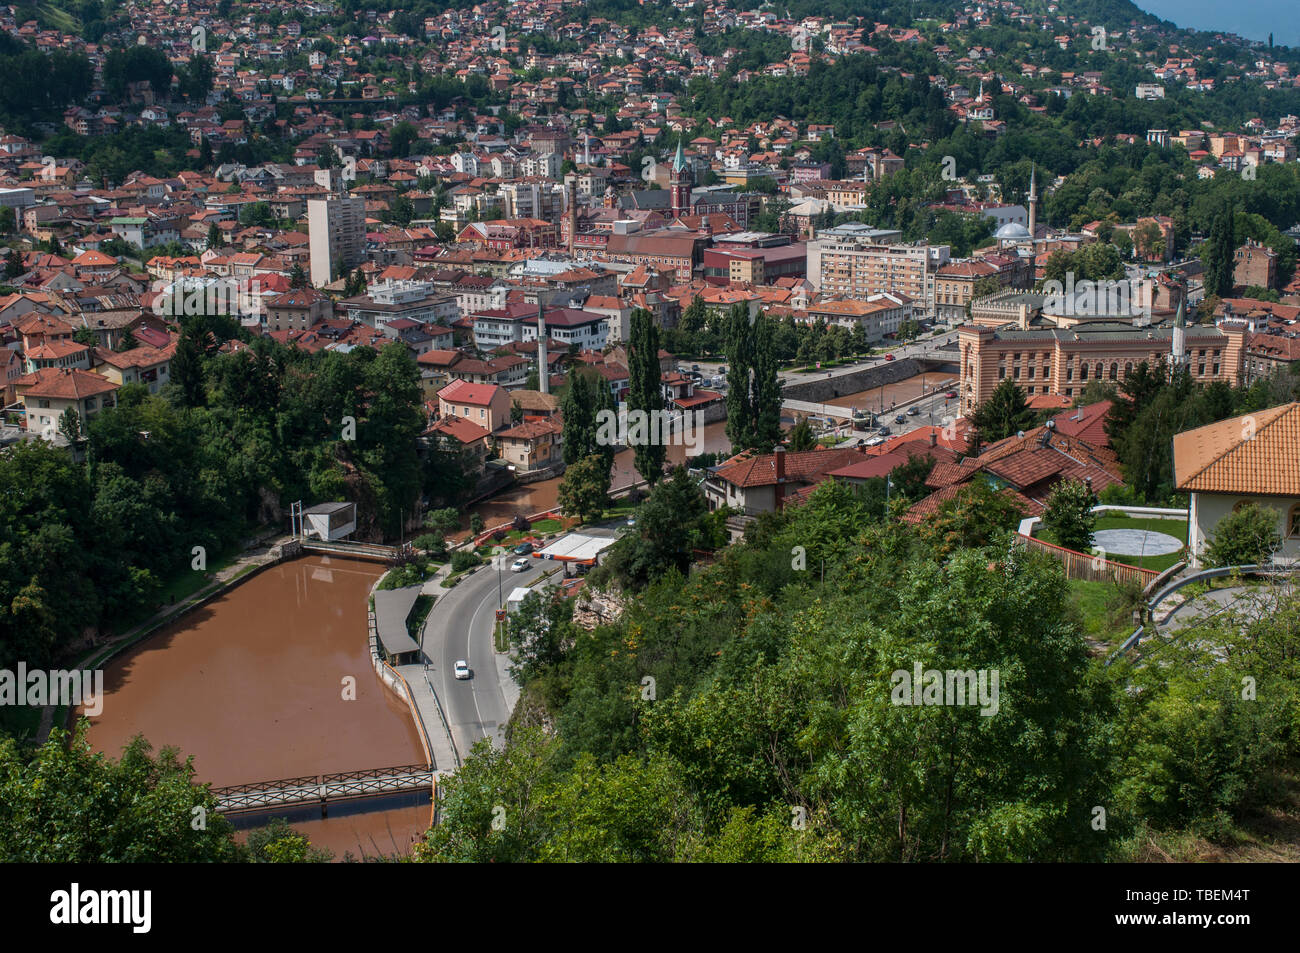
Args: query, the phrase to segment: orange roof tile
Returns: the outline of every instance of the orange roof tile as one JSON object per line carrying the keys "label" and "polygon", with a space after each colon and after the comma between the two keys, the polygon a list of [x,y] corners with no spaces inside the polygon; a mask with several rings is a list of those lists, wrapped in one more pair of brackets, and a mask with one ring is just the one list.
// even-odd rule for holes
{"label": "orange roof tile", "polygon": [[1175,435],[1173,442],[1176,489],[1203,492],[1289,496],[1300,496],[1300,401],[1232,418]]}

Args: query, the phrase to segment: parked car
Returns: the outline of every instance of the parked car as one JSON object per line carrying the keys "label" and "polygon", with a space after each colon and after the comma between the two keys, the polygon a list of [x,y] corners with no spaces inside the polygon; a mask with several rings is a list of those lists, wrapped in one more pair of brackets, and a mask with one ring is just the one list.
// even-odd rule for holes
{"label": "parked car", "polygon": [[466,660],[457,660],[454,664],[454,677],[458,680],[466,680],[471,678],[471,671]]}
{"label": "parked car", "polygon": [[522,556],[528,555],[534,553],[534,547],[532,543],[525,542],[515,548],[513,551],[515,555]]}
{"label": "parked car", "polygon": [[877,433],[881,436],[889,436],[892,431],[888,425],[883,425],[878,429]]}
{"label": "parked car", "polygon": [[905,415],[899,414],[894,418],[896,424],[905,424],[906,420]]}
{"label": "parked car", "polygon": [[527,571],[530,567],[532,561],[526,557],[516,560],[511,566],[511,572],[520,572]]}
{"label": "parked car", "polygon": [[945,393],[945,399],[956,399],[958,395],[955,390],[950,390]]}
{"label": "parked car", "polygon": [[885,355],[885,361],[894,361],[895,359],[894,355],[891,353]]}
{"label": "parked car", "polygon": [[865,442],[865,446],[877,446],[883,444],[885,441],[884,437],[878,436],[868,438]]}
{"label": "parked car", "polygon": [[908,408],[907,413],[908,416],[918,416],[919,412],[918,408],[914,406]]}

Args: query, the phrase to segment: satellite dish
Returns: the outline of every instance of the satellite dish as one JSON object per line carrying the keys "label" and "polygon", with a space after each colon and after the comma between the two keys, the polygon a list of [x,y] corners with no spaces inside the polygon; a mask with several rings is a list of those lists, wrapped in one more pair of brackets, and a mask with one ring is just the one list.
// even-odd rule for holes
{"label": "satellite dish", "polygon": [[1025,432],[1022,430],[1017,432],[1017,437],[1023,439],[1025,436]]}

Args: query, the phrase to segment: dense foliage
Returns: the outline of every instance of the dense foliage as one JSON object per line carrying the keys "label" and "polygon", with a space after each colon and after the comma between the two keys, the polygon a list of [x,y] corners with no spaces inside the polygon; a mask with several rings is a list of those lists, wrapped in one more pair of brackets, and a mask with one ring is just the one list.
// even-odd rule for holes
{"label": "dense foliage", "polygon": [[155,606],[162,585],[203,570],[261,525],[286,529],[289,503],[351,500],[358,504],[358,538],[392,537],[414,516],[424,492],[454,502],[467,483],[458,457],[434,447],[422,452],[418,438],[424,426],[415,364],[404,345],[309,354],[262,337],[232,351],[216,349],[224,331],[219,321],[188,320],[173,366],[174,380],[156,397],[137,384],[121,387],[116,407],[99,412],[91,421],[82,463],[45,441],[21,442],[0,455],[0,667],[21,659],[43,665],[77,642],[86,630],[119,628]]}
{"label": "dense foliage", "polygon": [[[420,859],[448,861],[897,860],[1077,860],[1127,857],[1145,831],[1182,826],[1222,835],[1243,812],[1275,796],[1273,769],[1296,747],[1297,692],[1294,659],[1276,670],[1260,663],[1294,640],[1298,607],[1256,623],[1251,638],[1233,636],[1236,653],[1205,678],[1208,655],[1148,669],[1105,668],[1088,653],[1056,562],[1009,546],[1005,511],[986,521],[1002,526],[983,542],[953,549],[900,523],[870,519],[853,493],[830,482],[813,493],[806,505],[762,517],[747,539],[685,577],[669,566],[649,582],[629,582],[636,597],[616,622],[580,629],[566,601],[535,599],[511,626],[525,688],[504,752],[483,744],[444,785],[442,820],[418,851]],[[918,664],[926,669],[998,671],[1001,685],[996,714],[965,705],[896,705],[890,681]],[[1231,689],[1243,672],[1267,680],[1268,702],[1247,702]],[[987,503],[1001,495],[972,489],[963,526]]]}

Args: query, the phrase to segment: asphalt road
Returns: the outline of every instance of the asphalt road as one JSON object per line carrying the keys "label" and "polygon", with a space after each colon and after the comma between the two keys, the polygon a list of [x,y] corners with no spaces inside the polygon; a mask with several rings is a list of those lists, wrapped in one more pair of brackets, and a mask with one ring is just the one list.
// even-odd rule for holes
{"label": "asphalt road", "polygon": [[[432,662],[431,681],[441,701],[461,756],[465,757],[476,742],[486,737],[493,738],[496,746],[501,747],[504,741],[503,728],[511,713],[502,680],[509,677],[499,669],[493,642],[495,611],[498,607],[498,571],[489,567],[479,570],[439,596],[424,635],[424,651]],[[512,554],[500,575],[500,591],[502,600],[517,586],[526,585],[541,576],[545,567],[555,568],[555,563],[533,559],[536,566],[525,572],[509,572],[509,565],[515,558]],[[473,676],[467,680],[456,680],[453,673],[454,663],[461,658],[468,661]]]}

